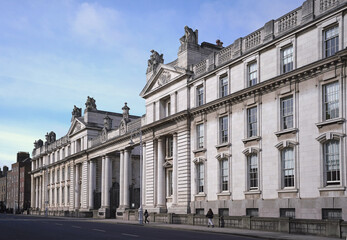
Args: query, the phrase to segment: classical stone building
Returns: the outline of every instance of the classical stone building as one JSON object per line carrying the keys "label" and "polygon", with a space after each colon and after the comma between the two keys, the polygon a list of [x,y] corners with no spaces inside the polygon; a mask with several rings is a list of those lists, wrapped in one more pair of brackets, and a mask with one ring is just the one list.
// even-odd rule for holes
{"label": "classical stone building", "polygon": [[[347,0],[306,0],[300,7],[275,20],[268,21],[264,26],[224,47],[220,40],[214,44],[198,41],[198,32],[186,26],[184,35],[179,39],[180,43],[176,60],[166,64],[162,55],[152,49],[146,74],[146,83],[140,94],[146,101],[146,114],[140,119],[126,115],[107,114],[114,120],[112,126],[102,123],[107,113],[87,108],[83,117],[78,114],[74,117],[68,134],[58,141],[48,138],[44,146],[41,140],[33,151],[33,189],[32,200],[37,208],[43,209],[43,199],[49,199],[48,209],[85,212],[99,208],[98,216],[108,216],[117,207],[117,216],[121,217],[131,205],[129,186],[142,187],[142,204],[149,212],[185,214],[189,213],[204,214],[210,208],[221,215],[236,216],[287,217],[314,219],[347,219],[346,109],[347,14]],[[113,203],[111,195],[113,184],[119,185],[119,203]],[[101,204],[95,204],[96,195],[91,193],[101,194]],[[42,193],[48,181],[47,198]],[[142,157],[142,171],[138,160]]]}
{"label": "classical stone building", "polygon": [[136,116],[129,115],[129,108],[125,102],[122,114],[97,110],[96,104],[93,98],[88,97],[83,117],[82,109],[75,106],[72,112],[71,126],[66,135],[57,140],[54,132],[47,133],[45,143],[41,140],[35,141],[34,145],[31,177],[32,179],[31,206],[34,214],[40,214],[47,211],[49,214],[71,216],[83,216],[114,217],[117,208],[121,216],[125,209],[139,207],[139,154],[138,147],[129,143],[133,135],[137,134],[141,119]]}

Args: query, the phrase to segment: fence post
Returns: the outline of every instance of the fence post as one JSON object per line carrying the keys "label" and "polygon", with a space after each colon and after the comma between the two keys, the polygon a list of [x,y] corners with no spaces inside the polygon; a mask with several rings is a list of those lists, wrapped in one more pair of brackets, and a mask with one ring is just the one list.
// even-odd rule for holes
{"label": "fence post", "polygon": [[326,220],[326,236],[329,237],[336,237],[340,238],[341,236],[341,224],[342,220]]}
{"label": "fence post", "polygon": [[242,228],[247,229],[251,229],[251,217],[249,216],[242,216]]}

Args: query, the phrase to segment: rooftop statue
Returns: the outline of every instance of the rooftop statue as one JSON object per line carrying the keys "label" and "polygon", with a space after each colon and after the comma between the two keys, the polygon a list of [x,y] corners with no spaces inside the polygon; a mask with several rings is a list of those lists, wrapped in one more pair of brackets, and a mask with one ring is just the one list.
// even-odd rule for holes
{"label": "rooftop statue", "polygon": [[91,97],[89,97],[88,95],[87,100],[85,104],[87,112],[88,111],[92,110],[96,110],[96,106],[95,99]]}
{"label": "rooftop statue", "polygon": [[148,73],[152,71],[155,72],[156,68],[158,67],[160,63],[164,63],[163,54],[159,54],[157,51],[153,50],[149,51],[152,53],[149,60],[148,61],[148,67],[146,73]]}
{"label": "rooftop statue", "polygon": [[81,117],[81,115],[82,109],[77,107],[74,105],[74,108],[72,112],[72,116],[75,117]]}
{"label": "rooftop statue", "polygon": [[180,38],[180,42],[182,46],[183,44],[187,43],[191,43],[198,44],[198,34],[197,30],[193,31],[192,29],[187,26],[184,27],[185,33],[185,35]]}

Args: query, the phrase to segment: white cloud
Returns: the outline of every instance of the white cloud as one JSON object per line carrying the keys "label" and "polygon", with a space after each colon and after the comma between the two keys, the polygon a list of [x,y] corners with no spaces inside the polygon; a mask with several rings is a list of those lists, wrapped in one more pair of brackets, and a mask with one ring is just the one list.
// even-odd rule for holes
{"label": "white cloud", "polygon": [[71,23],[71,27],[72,33],[88,44],[101,44],[112,45],[116,44],[124,39],[124,34],[123,36],[121,27],[123,24],[121,13],[113,9],[103,7],[96,3],[82,3],[79,7]]}

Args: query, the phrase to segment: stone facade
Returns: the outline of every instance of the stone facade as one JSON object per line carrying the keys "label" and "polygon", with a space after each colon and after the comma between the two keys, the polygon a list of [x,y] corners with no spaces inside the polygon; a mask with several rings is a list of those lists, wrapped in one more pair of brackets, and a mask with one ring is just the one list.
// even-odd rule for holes
{"label": "stone facade", "polygon": [[[32,207],[43,211],[44,199],[48,199],[48,210],[79,213],[97,211],[99,217],[112,216],[116,208],[117,216],[127,219],[134,214],[127,210],[131,207],[130,192],[141,185],[141,203],[150,213],[166,219],[172,214],[205,214],[210,207],[216,213],[223,216],[289,217],[303,219],[347,219],[346,176],[347,171],[346,154],[346,98],[347,14],[347,1],[307,0],[300,7],[277,19],[267,22],[263,27],[225,47],[219,40],[214,44],[198,41],[198,31],[185,27],[180,42],[176,61],[165,64],[163,55],[153,50],[148,63],[145,86],[139,95],[145,99],[146,113],[142,118],[128,117],[128,106],[123,107],[123,115],[98,111],[93,99],[88,98],[83,118],[79,108],[74,108],[71,127],[67,135],[57,141],[53,133],[48,134],[45,142],[38,140],[33,151],[32,180]],[[112,186],[119,187],[118,203],[111,196]],[[96,199],[100,194],[102,203],[96,204]]]}

